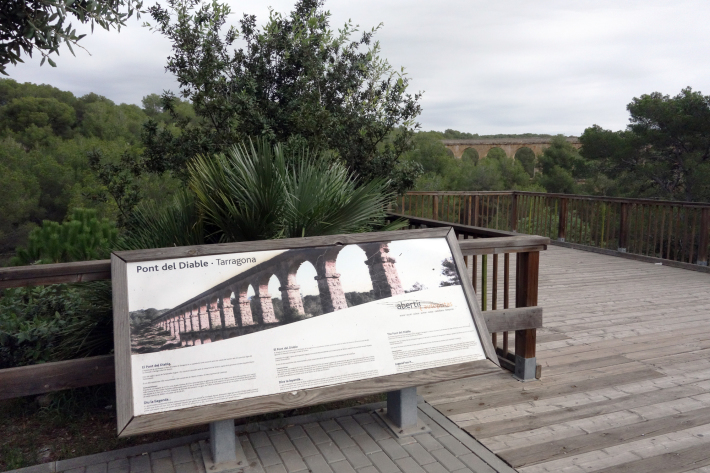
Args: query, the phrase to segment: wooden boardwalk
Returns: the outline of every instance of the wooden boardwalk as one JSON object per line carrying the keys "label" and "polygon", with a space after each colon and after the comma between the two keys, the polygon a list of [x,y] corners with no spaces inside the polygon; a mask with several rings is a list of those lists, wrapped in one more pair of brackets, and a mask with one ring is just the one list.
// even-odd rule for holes
{"label": "wooden boardwalk", "polygon": [[519,383],[504,373],[427,386],[418,390],[429,403],[518,470],[525,473],[554,472],[710,472],[710,274],[551,246],[541,254],[539,305],[543,307],[545,329],[538,331],[538,362],[543,366],[542,381]]}

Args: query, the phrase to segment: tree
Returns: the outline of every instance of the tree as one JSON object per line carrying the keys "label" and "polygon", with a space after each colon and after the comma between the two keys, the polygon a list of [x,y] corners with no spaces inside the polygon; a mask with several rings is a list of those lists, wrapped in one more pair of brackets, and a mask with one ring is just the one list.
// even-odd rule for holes
{"label": "tree", "polygon": [[72,107],[53,98],[22,97],[14,99],[2,109],[2,125],[16,132],[20,132],[31,126],[38,128],[49,127],[54,134],[64,137],[70,137],[71,131],[76,119],[76,113]]}
{"label": "tree", "polygon": [[290,157],[282,145],[271,146],[265,137],[254,143],[250,141],[232,148],[226,153],[211,157],[199,156],[188,167],[189,189],[177,194],[173,204],[167,207],[145,204],[139,205],[124,244],[131,249],[204,244],[205,243],[242,241],[313,236],[399,228],[403,226],[402,221],[385,226],[386,210],[394,195],[387,189],[387,181],[381,178],[359,185],[356,176],[341,163],[331,161],[324,155],[312,155],[304,151]]}
{"label": "tree", "polygon": [[475,165],[476,164],[477,164],[480,158],[479,154],[476,149],[472,148],[468,148],[463,152],[461,160],[465,161],[469,161]]}
{"label": "tree", "polygon": [[[408,95],[409,77],[401,70],[394,70],[379,54],[379,44],[372,39],[378,28],[363,32],[359,39],[351,39],[359,30],[349,22],[336,33],[329,27],[330,14],[323,9],[323,0],[299,0],[289,16],[273,12],[264,28],[257,27],[255,16],[244,15],[238,28],[232,27],[222,34],[230,7],[219,3],[201,4],[201,0],[168,0],[166,9],[157,4],[148,10],[156,23],[154,29],[172,41],[173,53],[169,58],[166,69],[175,75],[180,85],[180,96],[192,102],[198,121],[176,120],[177,134],[152,121],[145,127],[146,163],[151,171],[172,170],[185,177],[188,161],[198,154],[212,156],[249,137],[265,137],[295,151],[304,148],[329,150],[365,181],[381,176],[391,178],[399,192],[412,185],[420,170],[417,166],[398,164],[399,157],[408,147],[415,121],[421,110],[419,94]],[[162,96],[164,108],[172,113],[176,97],[170,92]],[[232,49],[238,37],[243,41],[244,48]]]}
{"label": "tree", "polygon": [[573,194],[579,191],[577,180],[587,177],[589,169],[585,160],[573,146],[561,134],[552,139],[550,146],[544,150],[543,154],[539,156],[538,160],[540,169],[542,173],[536,181],[549,192],[556,193],[564,193]]}
{"label": "tree", "polygon": [[520,162],[523,167],[530,177],[534,177],[537,158],[533,150],[527,147],[521,147],[515,154],[515,160]]}
{"label": "tree", "polygon": [[142,0],[82,0],[78,1],[66,0],[3,0],[0,4],[0,73],[7,75],[6,68],[8,64],[16,64],[23,61],[21,55],[25,54],[31,57],[34,51],[39,51],[43,58],[41,64],[46,61],[53,67],[57,66],[50,56],[54,54],[59,55],[59,48],[64,42],[74,55],[72,45],[81,47],[78,43],[85,35],[78,35],[70,22],[71,16],[83,24],[90,24],[92,30],[97,25],[107,30],[115,27],[119,30],[134,13],[138,15],[142,4]]}
{"label": "tree", "polygon": [[34,229],[30,234],[28,247],[18,249],[17,255],[13,260],[13,265],[24,265],[38,263],[54,263],[92,260],[107,257],[109,252],[118,241],[118,231],[114,224],[105,219],[99,220],[96,216],[96,211],[88,209],[75,209],[70,219],[63,223],[44,221],[42,227]]}
{"label": "tree", "polygon": [[633,99],[627,106],[631,118],[626,131],[614,132],[595,126],[586,129],[581,138],[584,156],[598,162],[607,175],[620,177],[634,183],[625,186],[626,192],[637,195],[692,201],[710,201],[710,96],[704,96],[688,87],[673,97],[656,92]]}

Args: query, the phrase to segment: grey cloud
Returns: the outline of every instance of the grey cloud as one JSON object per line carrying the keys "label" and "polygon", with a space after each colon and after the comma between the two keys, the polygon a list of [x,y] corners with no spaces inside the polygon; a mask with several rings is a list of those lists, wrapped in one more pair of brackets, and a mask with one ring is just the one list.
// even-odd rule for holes
{"label": "grey cloud", "polygon": [[[710,5],[706,0],[682,0],[671,2],[656,0],[576,0],[550,0],[531,2],[526,0],[417,2],[385,0],[331,0],[325,5],[333,14],[333,27],[340,27],[349,17],[363,29],[384,23],[377,37],[381,42],[383,55],[395,67],[404,66],[412,81],[412,91],[424,90],[422,122],[424,130],[452,128],[476,133],[516,133],[529,132],[579,134],[594,122],[608,128],[622,129],[629,120],[624,106],[635,96],[656,91],[673,95],[689,85],[710,95],[710,63],[704,59],[710,55],[710,34],[706,26]],[[92,53],[92,57],[78,50],[76,59],[64,50],[58,68],[39,67],[36,59],[9,71],[16,80],[48,83],[81,95],[93,91],[119,102],[139,103],[144,95],[178,87],[173,77],[163,71],[170,46],[164,39],[133,22],[120,33],[99,31],[82,42]],[[244,12],[256,14],[263,25],[268,15],[267,5],[260,0],[231,1],[235,24]],[[281,0],[269,2],[277,11],[288,12],[294,2]]]}

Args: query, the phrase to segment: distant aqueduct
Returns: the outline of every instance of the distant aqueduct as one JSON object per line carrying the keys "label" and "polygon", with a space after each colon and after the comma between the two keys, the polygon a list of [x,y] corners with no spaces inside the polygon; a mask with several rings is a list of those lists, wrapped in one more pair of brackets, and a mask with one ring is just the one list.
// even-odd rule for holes
{"label": "distant aqueduct", "polygon": [[[527,147],[531,149],[536,155],[542,153],[552,142],[552,138],[529,138],[525,139],[513,138],[502,138],[498,139],[481,139],[459,140],[442,140],[443,145],[452,152],[455,158],[461,159],[465,150],[471,148],[475,149],[478,152],[479,158],[485,157],[491,149],[498,147],[502,149],[508,157],[514,158],[515,154],[519,149]],[[577,149],[581,149],[581,144],[578,138],[574,137],[570,137],[566,140]]]}

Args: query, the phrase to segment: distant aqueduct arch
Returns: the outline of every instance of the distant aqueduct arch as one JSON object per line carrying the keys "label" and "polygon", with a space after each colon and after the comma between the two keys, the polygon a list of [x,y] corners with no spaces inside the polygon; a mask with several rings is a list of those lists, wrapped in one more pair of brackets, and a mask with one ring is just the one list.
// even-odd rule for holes
{"label": "distant aqueduct arch", "polygon": [[[480,158],[485,157],[492,148],[498,147],[502,149],[508,157],[514,158],[516,152],[520,149],[524,147],[530,148],[536,155],[542,153],[552,142],[552,138],[530,138],[524,139],[504,138],[498,139],[481,139],[459,140],[442,140],[442,142],[447,149],[451,150],[455,158],[461,159],[465,150],[471,148],[477,151]],[[568,137],[567,140],[577,149],[581,149],[581,143],[577,137]]]}

